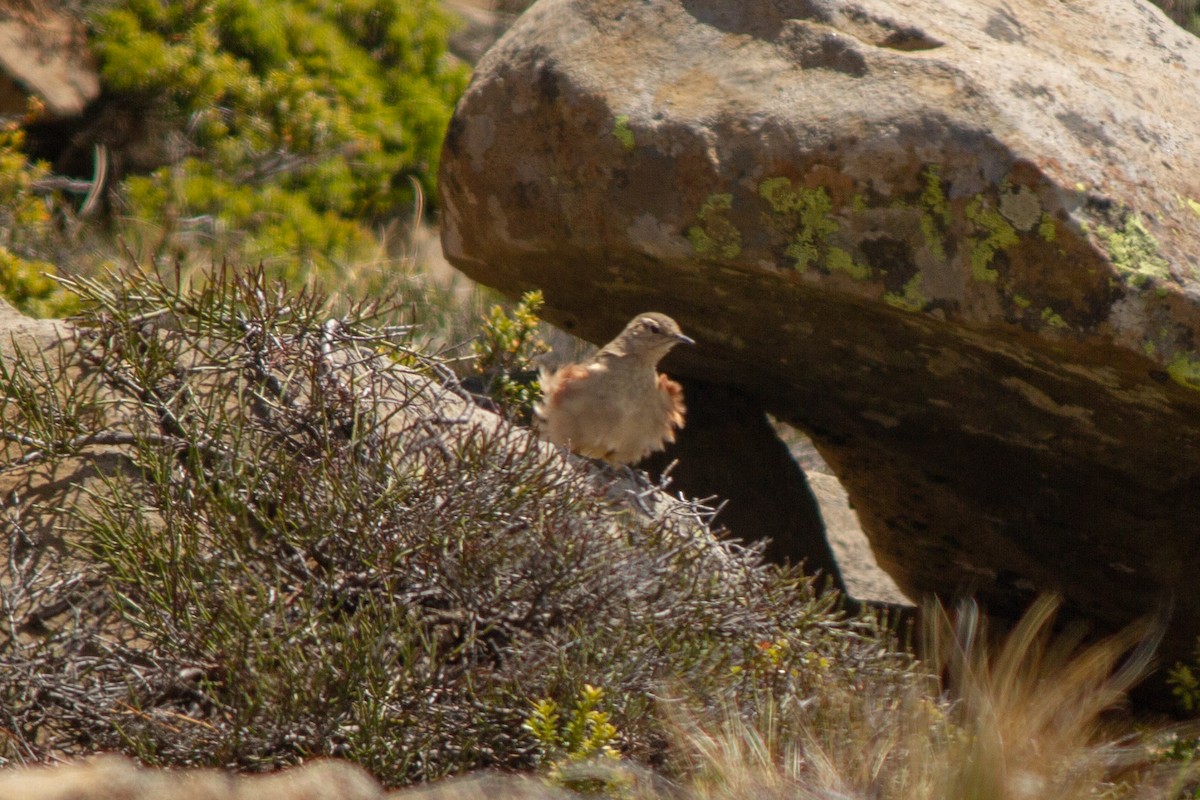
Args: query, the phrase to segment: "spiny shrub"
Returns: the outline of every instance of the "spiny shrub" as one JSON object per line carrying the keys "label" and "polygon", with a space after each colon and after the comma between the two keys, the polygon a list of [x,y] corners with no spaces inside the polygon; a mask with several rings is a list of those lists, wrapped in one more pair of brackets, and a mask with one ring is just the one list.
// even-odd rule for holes
{"label": "spiny shrub", "polygon": [[293,256],[292,273],[311,263],[333,270],[340,261],[365,255],[372,243],[372,227],[414,207],[420,194],[432,197],[439,146],[454,103],[465,85],[466,69],[451,64],[446,54],[449,19],[434,0],[221,0],[169,3],[156,0],[122,0],[95,15],[93,45],[100,58],[105,90],[116,102],[166,121],[178,158],[149,175],[129,178],[124,189],[128,215],[167,229],[161,239],[169,254],[200,241],[220,255],[241,253],[253,258]]}
{"label": "spiny shrub", "polygon": [[[706,528],[709,510],[661,495],[643,480],[588,474],[521,431],[462,400],[446,366],[414,349],[411,330],[383,300],[332,317],[327,301],[310,293],[292,295],[254,271],[228,270],[194,290],[140,271],[72,282],[89,309],[61,351],[10,358],[0,416],[0,480],[25,481],[82,463],[105,476],[76,503],[46,497],[40,514],[0,508],[20,529],[0,567],[0,758],[24,762],[115,748],[148,763],[266,769],[330,754],[353,758],[390,785],[425,780],[480,767],[532,768],[546,743],[524,726],[538,700],[573,708],[587,685],[604,688],[603,746],[648,763],[662,754],[664,720],[653,697],[666,684],[685,686],[698,706],[753,706],[770,693],[805,699],[871,682],[882,696],[907,680],[910,659],[888,645],[887,632],[872,618],[847,619],[799,573],[762,564],[760,553],[718,541]],[[774,643],[769,665],[762,660],[762,642]]]}

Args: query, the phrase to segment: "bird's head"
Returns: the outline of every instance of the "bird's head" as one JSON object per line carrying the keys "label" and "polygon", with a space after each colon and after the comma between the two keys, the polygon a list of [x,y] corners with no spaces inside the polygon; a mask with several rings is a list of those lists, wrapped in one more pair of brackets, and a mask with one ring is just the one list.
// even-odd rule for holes
{"label": "bird's head", "polygon": [[639,315],[630,321],[618,337],[603,349],[617,355],[632,356],[655,364],[677,344],[695,344],[694,340],[683,334],[678,324],[667,315],[656,312],[648,312]]}

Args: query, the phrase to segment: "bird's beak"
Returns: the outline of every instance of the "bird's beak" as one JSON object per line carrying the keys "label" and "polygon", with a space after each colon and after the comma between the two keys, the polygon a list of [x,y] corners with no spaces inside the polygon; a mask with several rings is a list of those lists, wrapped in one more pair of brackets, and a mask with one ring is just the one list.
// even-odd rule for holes
{"label": "bird's beak", "polygon": [[695,345],[695,340],[681,333],[675,337],[679,343],[691,345]]}

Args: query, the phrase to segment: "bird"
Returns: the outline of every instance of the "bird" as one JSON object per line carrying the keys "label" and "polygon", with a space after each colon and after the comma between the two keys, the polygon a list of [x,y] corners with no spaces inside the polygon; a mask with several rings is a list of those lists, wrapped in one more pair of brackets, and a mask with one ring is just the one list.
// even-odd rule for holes
{"label": "bird", "polygon": [[551,372],[543,368],[540,380],[543,398],[534,406],[534,420],[540,438],[584,456],[600,459],[615,465],[635,463],[675,441],[675,431],[683,427],[686,409],[681,385],[657,371],[658,362],[677,344],[695,344],[672,318],[656,311],[636,315],[617,336],[584,363],[569,364]]}

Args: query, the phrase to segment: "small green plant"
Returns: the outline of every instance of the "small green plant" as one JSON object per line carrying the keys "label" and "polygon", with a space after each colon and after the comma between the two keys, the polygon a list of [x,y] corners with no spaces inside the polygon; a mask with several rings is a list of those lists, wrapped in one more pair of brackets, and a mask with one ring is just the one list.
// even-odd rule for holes
{"label": "small green plant", "polygon": [[1200,639],[1198,639],[1191,664],[1179,662],[1169,671],[1168,682],[1182,709],[1189,714],[1195,714],[1200,711]]}
{"label": "small green plant", "polygon": [[41,198],[33,191],[37,182],[47,177],[49,170],[44,163],[30,162],[23,151],[24,133],[18,126],[0,127],[0,295],[24,313],[39,317],[68,315],[77,309],[78,299],[53,279],[58,272],[51,263],[35,257],[46,249],[45,242],[54,235],[51,218],[54,200]]}
{"label": "small green plant", "polygon": [[547,767],[547,775],[551,781],[571,790],[587,794],[619,794],[628,787],[623,774],[615,770],[587,769],[608,762],[612,765],[620,760],[620,754],[615,746],[618,736],[617,728],[610,722],[608,713],[599,709],[605,695],[603,689],[585,683],[574,705],[564,719],[558,702],[545,697],[534,703],[532,711],[522,727],[537,740],[540,764]]}
{"label": "small green plant", "polygon": [[500,304],[493,305],[482,321],[482,329],[478,338],[472,343],[476,371],[483,378],[483,392],[495,400],[502,409],[513,411],[528,408],[539,395],[540,389],[536,380],[531,377],[534,359],[549,349],[539,332],[539,322],[537,314],[544,302],[542,292],[536,290],[525,293],[510,313]]}

